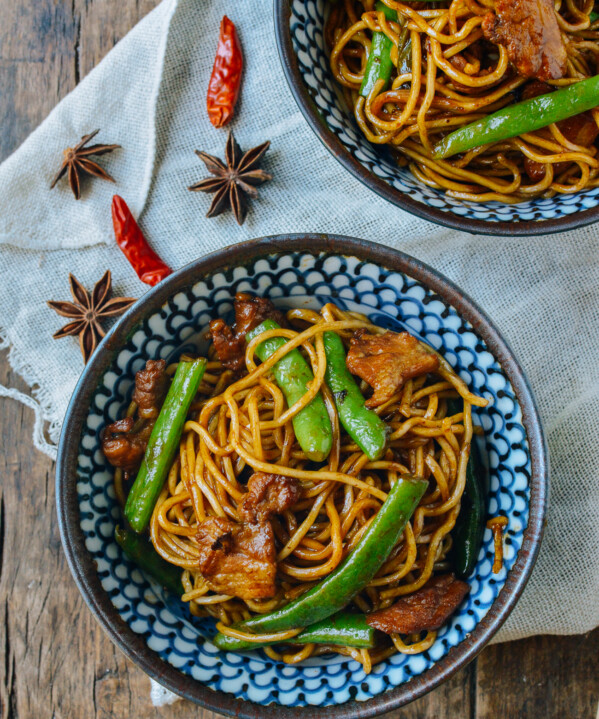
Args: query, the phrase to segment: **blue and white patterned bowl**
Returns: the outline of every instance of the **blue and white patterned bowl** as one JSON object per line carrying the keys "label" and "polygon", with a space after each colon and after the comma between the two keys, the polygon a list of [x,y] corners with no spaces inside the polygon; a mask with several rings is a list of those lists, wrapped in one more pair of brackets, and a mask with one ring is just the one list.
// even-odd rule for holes
{"label": "blue and white patterned bowl", "polygon": [[442,225],[474,233],[501,235],[537,235],[578,228],[599,220],[599,187],[576,193],[559,195],[549,199],[537,199],[513,205],[497,202],[474,203],[447,197],[443,191],[428,187],[414,178],[408,168],[400,168],[384,146],[372,144],[364,137],[347,106],[331,73],[323,37],[323,19],[327,0],[274,0],[275,28],[282,66],[295,100],[311,128],[341,164],[367,186],[392,203],[413,214]]}
{"label": "blue and white patterned bowl", "polygon": [[[335,236],[295,235],[260,239],[230,247],[192,263],[151,290],[112,329],[84,371],[69,406],[60,443],[57,471],[57,506],[62,539],[71,570],[86,601],[112,640],[150,675],[175,692],[219,712],[242,717],[305,717],[305,707],[319,707],[319,717],[368,717],[404,704],[431,689],[476,655],[511,611],[532,569],[541,537],[547,482],[546,450],[534,402],[522,371],[489,319],[455,286],[428,267],[402,253],[364,241]],[[498,576],[490,573],[493,555],[491,533],[487,530],[469,596],[427,652],[417,656],[395,655],[366,675],[358,663],[341,657],[318,658],[294,667],[276,663],[259,651],[242,655],[219,652],[211,642],[213,621],[193,618],[179,600],[167,595],[125,557],[112,537],[120,516],[112,484],[112,472],[100,449],[101,428],[121,415],[129,403],[135,374],[149,358],[171,358],[200,340],[210,320],[230,311],[236,291],[247,291],[270,297],[278,306],[320,306],[325,300],[367,313],[378,324],[408,329],[440,351],[474,390],[491,400],[490,406],[476,415],[483,428],[491,478],[488,512],[509,517],[504,569]]]}

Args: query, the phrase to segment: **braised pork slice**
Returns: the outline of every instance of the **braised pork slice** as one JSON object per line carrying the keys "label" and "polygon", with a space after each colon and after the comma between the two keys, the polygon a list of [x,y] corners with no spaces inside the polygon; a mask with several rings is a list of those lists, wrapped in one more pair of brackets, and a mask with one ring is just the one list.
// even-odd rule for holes
{"label": "braised pork slice", "polygon": [[244,293],[237,293],[234,300],[235,318],[234,328],[230,328],[222,319],[213,320],[209,325],[210,332],[218,358],[226,368],[238,371],[243,368],[246,342],[245,340],[246,334],[266,319],[272,319],[282,326],[286,326],[284,314],[276,308],[272,302],[266,298],[257,297]]}
{"label": "braised pork slice", "polygon": [[169,384],[169,378],[166,372],[166,360],[147,360],[145,369],[137,372],[135,378],[135,389],[133,395],[133,401],[137,403],[139,416],[143,418],[157,418],[168,390]]}
{"label": "braised pork slice", "polygon": [[469,585],[457,579],[451,574],[431,578],[424,587],[412,594],[401,598],[389,608],[377,611],[367,615],[366,620],[369,625],[386,633],[412,634],[428,630],[432,631],[440,628],[455,611],[469,591]]}
{"label": "braised pork slice", "polygon": [[527,100],[535,97],[553,92],[555,88],[545,82],[538,80],[532,80],[525,85],[522,89],[521,96],[521,100]]}
{"label": "braised pork slice", "polygon": [[209,587],[215,592],[247,599],[271,598],[275,595],[276,555],[273,530],[269,522],[238,524],[227,518],[211,517],[200,523],[196,537],[200,554],[198,567]]}
{"label": "braised pork slice", "polygon": [[112,466],[121,468],[128,473],[137,470],[142,461],[153,426],[153,422],[135,422],[134,417],[126,417],[107,426],[103,434],[102,443],[103,452],[109,462]]}
{"label": "braised pork slice", "polygon": [[509,58],[521,75],[542,80],[557,79],[564,77],[566,73],[567,55],[554,8],[553,0],[497,0],[494,11],[486,14],[481,25],[486,38],[495,44],[506,46]]}
{"label": "braised pork slice", "polygon": [[299,480],[292,477],[284,477],[280,475],[257,472],[252,475],[247,483],[248,492],[243,499],[240,509],[241,517],[251,522],[268,520],[272,515],[284,512],[296,503],[300,497],[301,487]]}
{"label": "braised pork slice", "polygon": [[219,318],[210,322],[209,328],[211,337],[218,357],[222,364],[227,368],[237,371],[243,367],[243,363],[245,348],[245,338],[236,336],[235,332],[226,324],[224,320]]}
{"label": "braised pork slice", "polygon": [[374,390],[373,396],[366,401],[366,406],[372,408],[382,405],[402,388],[406,380],[434,371],[439,367],[439,361],[436,355],[421,345],[418,340],[407,332],[397,333],[388,331],[381,335],[371,335],[364,329],[358,329],[352,337],[346,363],[350,372],[365,380]]}

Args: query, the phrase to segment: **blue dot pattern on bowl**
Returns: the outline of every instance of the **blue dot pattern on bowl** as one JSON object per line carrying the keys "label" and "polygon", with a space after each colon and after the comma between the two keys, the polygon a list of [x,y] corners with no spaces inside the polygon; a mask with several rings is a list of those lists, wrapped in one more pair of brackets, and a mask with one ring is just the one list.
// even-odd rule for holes
{"label": "blue dot pattern on bowl", "polygon": [[[95,560],[100,581],[123,620],[165,661],[211,688],[262,704],[275,703],[294,706],[341,704],[350,699],[365,700],[423,673],[468,635],[487,612],[505,582],[507,572],[514,564],[528,519],[530,456],[519,406],[511,386],[498,363],[470,326],[435,294],[407,275],[389,271],[352,257],[288,253],[255,260],[252,264],[208,276],[186,291],[176,295],[137,329],[103,378],[94,395],[79,448],[77,492],[86,547]],[[368,314],[375,321],[390,328],[406,328],[440,351],[475,391],[492,400],[491,406],[476,414],[485,432],[486,453],[490,468],[489,514],[504,513],[510,520],[505,545],[505,568],[498,576],[491,573],[493,552],[491,532],[486,530],[477,569],[469,581],[471,593],[428,651],[416,656],[396,655],[376,667],[366,676],[358,662],[337,656],[316,658],[296,667],[275,663],[260,652],[241,655],[220,652],[208,641],[214,633],[214,621],[194,619],[178,598],[169,597],[125,558],[112,536],[120,515],[112,483],[112,472],[101,453],[99,438],[102,428],[122,414],[130,400],[134,374],[150,358],[169,358],[201,336],[210,320],[230,313],[232,296],[240,290],[268,296],[281,307],[306,306],[316,309],[327,301]]]}
{"label": "blue dot pattern on bowl", "polygon": [[474,203],[447,197],[443,191],[428,187],[416,180],[407,168],[400,168],[385,148],[371,143],[364,137],[347,106],[331,73],[323,36],[324,0],[293,0],[291,5],[290,26],[292,45],[298,60],[299,70],[306,87],[324,121],[354,158],[371,173],[414,200],[446,213],[451,213],[464,218],[493,222],[520,222],[558,219],[599,206],[599,187],[572,194],[563,194],[547,199],[541,198],[512,205],[492,201],[481,203]]}

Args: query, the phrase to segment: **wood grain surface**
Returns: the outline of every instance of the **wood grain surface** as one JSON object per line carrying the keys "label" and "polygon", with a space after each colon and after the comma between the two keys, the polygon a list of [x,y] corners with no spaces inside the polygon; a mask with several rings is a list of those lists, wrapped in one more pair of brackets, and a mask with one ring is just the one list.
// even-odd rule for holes
{"label": "wood grain surface", "polygon": [[[214,719],[217,715],[184,701],[157,710],[150,704],[150,680],[112,645],[89,613],[72,580],[60,544],[54,505],[54,464],[31,446],[33,413],[14,401],[0,399],[0,602],[0,719],[101,719],[134,717],[138,719]],[[0,0],[0,161],[7,157],[120,38],[157,3],[149,0]],[[565,638],[539,637],[487,648],[478,660],[435,691],[411,705],[386,715],[392,719],[596,719],[599,696],[599,629],[589,635]],[[25,390],[23,382],[10,369],[6,354],[0,354],[0,383]],[[306,717],[318,716],[316,711],[306,710]]]}

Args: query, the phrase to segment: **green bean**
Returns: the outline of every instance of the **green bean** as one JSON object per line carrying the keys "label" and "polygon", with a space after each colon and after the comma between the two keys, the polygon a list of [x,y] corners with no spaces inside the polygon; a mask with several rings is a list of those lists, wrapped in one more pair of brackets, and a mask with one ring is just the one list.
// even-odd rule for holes
{"label": "green bean", "polygon": [[205,370],[206,360],[202,358],[192,361],[180,361],[166,397],[150,436],[143,461],[127,499],[124,513],[132,528],[139,533],[143,532],[149,523],[155,504],[164,484],[177,451],[189,408],[196,394]]}
{"label": "green bean", "polygon": [[599,74],[548,94],[535,97],[503,108],[482,119],[462,127],[443,138],[433,149],[433,156],[437,159],[441,159],[471,150],[480,146],[501,141],[546,127],[551,124],[592,109],[599,105]]}
{"label": "green bean", "polygon": [[[319,392],[312,400],[293,417],[292,422],[297,441],[308,458],[318,462],[325,460],[332,448],[332,429],[324,400]],[[310,383],[314,381],[314,376],[307,362],[297,348],[288,353],[273,366],[272,370],[279,387],[283,392],[290,408],[308,392]],[[256,349],[256,354],[261,361],[265,361],[288,342],[284,337],[273,337],[260,343]],[[266,320],[245,336],[248,342],[265,331],[281,328],[274,320]]]}
{"label": "green bean", "polygon": [[397,70],[398,76],[412,72],[412,44],[408,29],[404,27],[400,36],[401,48],[398,54],[398,65]]}
{"label": "green bean", "polygon": [[[364,97],[368,96],[377,81],[381,79],[385,81],[382,89],[385,90],[389,82],[393,66],[391,58],[391,51],[394,43],[382,32],[374,32],[363,79],[360,89],[360,95]],[[375,10],[378,12],[383,12],[387,20],[403,24],[403,18],[399,19],[396,11],[391,9],[378,0],[375,4]]]}
{"label": "green bean", "polygon": [[351,601],[372,579],[387,559],[428,486],[428,481],[406,475],[396,481],[383,504],[355,548],[335,570],[307,592],[287,605],[268,614],[256,616],[238,625],[253,632],[274,632],[307,627],[325,619],[348,605]]}
{"label": "green bean", "polygon": [[181,569],[164,560],[154,549],[152,545],[146,538],[126,529],[122,529],[117,526],[115,530],[115,540],[131,560],[142,570],[151,576],[162,586],[179,597],[185,592],[181,580]]}
{"label": "green bean", "polygon": [[375,644],[375,634],[373,628],[367,624],[365,615],[346,612],[340,612],[335,615],[312,625],[291,639],[274,641],[266,644],[241,640],[218,633],[212,641],[220,650],[237,651],[243,651],[261,648],[275,644],[286,643],[306,645],[311,643],[350,646],[360,648],[372,648]]}
{"label": "green bean", "polygon": [[368,457],[372,461],[381,457],[385,450],[389,428],[379,417],[376,413],[366,408],[364,398],[355,380],[347,368],[345,350],[341,339],[335,332],[324,332],[323,338],[327,362],[325,379],[328,386],[332,391],[341,424],[349,435]]}
{"label": "green bean", "polygon": [[[477,443],[473,438],[470,450],[470,456],[466,471],[466,482],[461,501],[461,508],[452,533],[453,544],[452,549],[452,560],[456,574],[462,578],[468,577],[475,568],[482,543],[486,517],[486,472]],[[448,400],[448,414],[452,415],[461,412],[463,404],[458,400]]]}
{"label": "green bean", "polygon": [[391,58],[391,49],[393,45],[392,41],[383,33],[379,32],[374,32],[372,37],[371,46],[363,79],[360,88],[359,94],[364,97],[368,97],[376,82],[380,80],[384,80],[381,91],[386,90],[390,79],[393,65]]}

